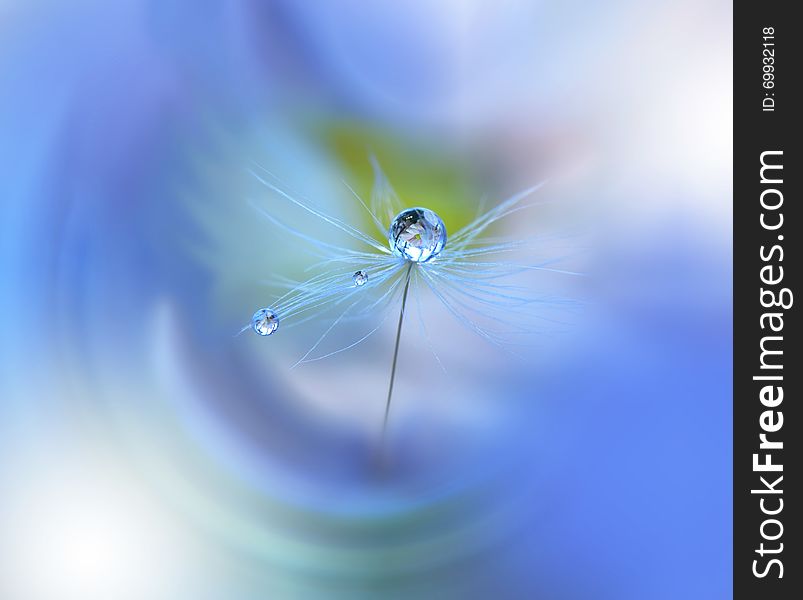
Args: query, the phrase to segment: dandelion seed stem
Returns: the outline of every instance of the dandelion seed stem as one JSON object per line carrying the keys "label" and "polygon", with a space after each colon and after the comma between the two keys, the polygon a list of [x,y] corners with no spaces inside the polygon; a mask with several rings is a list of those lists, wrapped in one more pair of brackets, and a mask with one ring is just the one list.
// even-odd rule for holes
{"label": "dandelion seed stem", "polygon": [[390,377],[388,393],[384,416],[382,435],[383,443],[386,435],[389,413],[394,385],[401,334],[405,311],[406,302],[410,283],[412,265],[414,264],[410,261],[406,274],[406,280],[402,298],[402,302],[399,317]]}

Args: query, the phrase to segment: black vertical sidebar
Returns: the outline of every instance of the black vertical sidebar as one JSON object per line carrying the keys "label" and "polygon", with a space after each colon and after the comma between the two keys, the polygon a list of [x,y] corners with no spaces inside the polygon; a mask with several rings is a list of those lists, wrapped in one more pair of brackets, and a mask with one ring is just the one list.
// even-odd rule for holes
{"label": "black vertical sidebar", "polygon": [[795,2],[737,2],[734,7],[734,261],[733,273],[734,339],[733,503],[734,517],[733,572],[734,598],[748,600],[803,599],[803,538],[800,533],[801,485],[800,457],[803,453],[801,378],[803,373],[799,349],[801,335],[798,303],[803,303],[803,290],[798,285],[802,266],[799,262],[800,235],[803,229],[798,205],[802,202],[800,181],[803,177],[797,112],[803,109],[800,94],[800,45],[803,38],[799,22],[792,14]]}

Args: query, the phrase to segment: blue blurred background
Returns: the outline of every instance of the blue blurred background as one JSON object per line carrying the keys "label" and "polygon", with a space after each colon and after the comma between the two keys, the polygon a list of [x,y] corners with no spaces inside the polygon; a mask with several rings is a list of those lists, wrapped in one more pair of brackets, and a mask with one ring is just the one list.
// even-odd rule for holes
{"label": "blue blurred background", "polygon": [[[454,0],[436,3],[136,0],[0,1],[0,597],[7,600],[388,598],[711,599],[731,596],[731,5],[726,2],[545,2]],[[370,186],[369,152],[375,152],[404,201],[434,207],[453,231],[471,219],[483,194],[492,204],[548,176],[539,198],[550,202],[498,227],[494,235],[515,239],[535,233],[554,240],[537,250],[585,276],[540,275],[531,282],[540,293],[573,300],[515,360],[465,333],[430,296],[417,301],[447,372],[436,365],[411,320],[403,340],[389,443],[390,467],[377,471],[374,461],[394,333],[391,325],[352,352],[290,370],[322,324],[265,339],[236,333],[255,309],[275,298],[272,276],[299,278],[312,258],[248,206],[255,199],[315,235],[326,235],[321,223],[306,223],[248,175],[250,165],[262,164],[326,210],[368,228],[341,178],[367,196]]]}

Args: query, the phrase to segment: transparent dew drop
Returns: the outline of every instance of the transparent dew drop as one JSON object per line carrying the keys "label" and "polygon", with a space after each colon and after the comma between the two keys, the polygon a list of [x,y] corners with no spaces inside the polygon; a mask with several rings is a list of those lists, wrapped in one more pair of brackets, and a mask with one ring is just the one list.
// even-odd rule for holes
{"label": "transparent dew drop", "polygon": [[394,254],[402,258],[415,262],[425,262],[435,257],[442,251],[447,239],[447,235],[445,225],[438,215],[429,209],[421,208],[412,208],[401,212],[394,219],[389,230],[389,244]]}
{"label": "transparent dew drop", "polygon": [[268,336],[274,333],[279,328],[279,318],[274,312],[267,308],[262,308],[257,310],[252,317],[251,324],[253,331],[261,336]]}
{"label": "transparent dew drop", "polygon": [[368,280],[368,274],[364,271],[360,270],[355,272],[353,276],[354,285],[358,287],[362,286],[366,284]]}

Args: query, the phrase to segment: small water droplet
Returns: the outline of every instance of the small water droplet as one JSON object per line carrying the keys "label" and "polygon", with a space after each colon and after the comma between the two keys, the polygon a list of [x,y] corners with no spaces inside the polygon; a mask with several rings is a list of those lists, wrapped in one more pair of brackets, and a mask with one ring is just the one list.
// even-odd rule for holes
{"label": "small water droplet", "polygon": [[252,317],[251,324],[254,331],[261,336],[268,336],[274,333],[279,328],[279,318],[274,312],[267,308],[262,308],[255,312]]}
{"label": "small water droplet", "polygon": [[353,276],[354,285],[359,287],[365,285],[368,280],[368,274],[364,271],[360,270],[355,272]]}
{"label": "small water droplet", "polygon": [[398,214],[392,222],[389,231],[389,243],[393,253],[402,258],[415,262],[425,262],[435,257],[442,251],[447,239],[447,235],[445,225],[438,215],[429,209],[421,208],[410,208]]}

